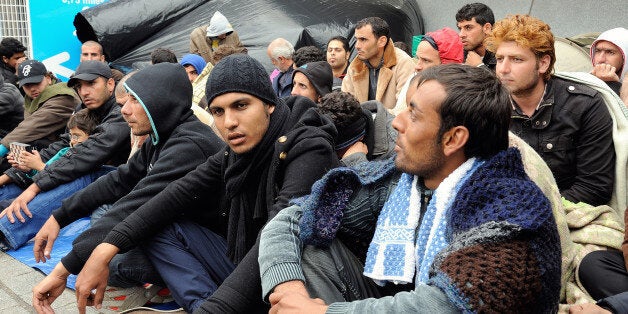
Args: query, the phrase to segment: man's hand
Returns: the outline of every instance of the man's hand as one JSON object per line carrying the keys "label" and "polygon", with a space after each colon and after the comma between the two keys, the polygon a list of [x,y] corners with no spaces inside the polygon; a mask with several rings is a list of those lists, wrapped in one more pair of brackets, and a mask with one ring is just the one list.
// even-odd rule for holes
{"label": "man's hand", "polygon": [[291,280],[293,281],[288,281],[280,284],[276,286],[273,290],[273,294],[274,293],[297,292],[305,296],[310,297],[303,282],[299,280]]}
{"label": "man's hand", "polygon": [[60,227],[54,216],[50,216],[49,218],[35,236],[33,251],[36,262],[46,262],[46,259],[51,259],[51,253],[53,246],[54,242],[59,235]]}
{"label": "man's hand", "polygon": [[42,160],[40,155],[38,151],[34,150],[31,154],[27,151],[20,152],[20,164],[19,169],[23,171],[27,171],[34,170],[40,171],[45,168],[45,164]]}
{"label": "man's hand", "polygon": [[624,103],[624,105],[628,106],[628,79],[624,79],[620,90],[620,97]]}
{"label": "man's hand", "polygon": [[272,306],[269,313],[325,313],[328,307],[322,299],[312,299],[308,296],[296,291],[280,292],[275,291],[270,295],[269,300]]}
{"label": "man's hand", "polygon": [[358,141],[346,148],[346,150],[342,156],[341,155],[341,159],[351,155],[355,153],[359,153],[360,152],[366,154],[368,154],[368,148],[366,144],[360,141]]}
{"label": "man's hand", "polygon": [[569,311],[570,314],[577,314],[575,313],[582,314],[612,314],[611,311],[605,309],[595,304],[591,303],[586,303],[584,304],[577,304],[570,306]]}
{"label": "man's hand", "polygon": [[32,218],[32,215],[27,206],[28,203],[38,194],[40,190],[35,184],[31,184],[31,186],[25,190],[6,208],[0,213],[0,219],[6,215],[10,223],[15,223],[15,217],[17,217],[20,222],[24,223],[25,219],[21,212],[23,211],[30,218]]}
{"label": "man's hand", "polygon": [[616,73],[617,69],[613,66],[609,64],[599,63],[601,64],[596,64],[591,72],[591,74],[595,75],[597,77],[606,82],[611,81],[619,81],[619,77]]}
{"label": "man's hand", "polygon": [[466,61],[465,59],[465,64],[476,67],[481,64],[483,63],[483,57],[482,57],[477,53],[474,51],[468,51],[467,54]]}
{"label": "man's hand", "polygon": [[65,268],[62,263],[58,263],[55,267],[52,272],[33,288],[33,292],[32,305],[38,313],[54,313],[51,304],[55,301],[57,297],[61,295],[67,283],[67,277],[69,276],[69,272]]}
{"label": "man's hand", "polygon": [[11,182],[11,180],[9,176],[5,174],[1,174],[3,175],[0,175],[0,186],[2,186]]}
{"label": "man's hand", "polygon": [[[86,306],[94,306],[98,309],[101,309],[108,278],[109,274],[109,269],[108,265],[112,258],[116,255],[119,250],[116,246],[106,243],[101,243],[96,247],[83,267],[76,280],[75,289],[79,313],[84,314],[86,310]],[[95,293],[91,292],[96,289]]]}

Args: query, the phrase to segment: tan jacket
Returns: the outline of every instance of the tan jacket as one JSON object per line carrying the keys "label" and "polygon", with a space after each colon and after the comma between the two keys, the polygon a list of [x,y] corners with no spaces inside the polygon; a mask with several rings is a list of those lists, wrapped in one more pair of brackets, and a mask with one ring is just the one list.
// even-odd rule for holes
{"label": "tan jacket", "polygon": [[[190,39],[190,53],[198,54],[203,57],[206,62],[212,62],[212,57],[213,51],[211,47],[211,41],[206,37],[207,29],[208,25],[203,25],[196,28],[191,32]],[[243,46],[236,31],[232,32],[234,33],[229,34],[226,38],[219,41],[219,45]]]}
{"label": "tan jacket", "polygon": [[37,110],[30,114],[26,111],[24,120],[11,132],[4,137],[0,143],[6,147],[12,142],[30,143],[37,140],[45,139],[52,142],[58,140],[59,130],[61,134],[65,127],[69,118],[77,107],[81,102],[79,98],[76,94],[72,95],[61,94],[52,97],[41,104]]}
{"label": "tan jacket", "polygon": [[[397,100],[397,97],[403,86],[414,71],[414,64],[409,56],[401,50],[394,47],[391,39],[384,49],[384,63],[379,71],[379,74],[376,93],[376,100],[380,101],[389,110],[394,108]],[[368,101],[369,81],[369,70],[362,60],[356,58],[351,63],[342,84],[342,91],[353,94],[360,102]]]}

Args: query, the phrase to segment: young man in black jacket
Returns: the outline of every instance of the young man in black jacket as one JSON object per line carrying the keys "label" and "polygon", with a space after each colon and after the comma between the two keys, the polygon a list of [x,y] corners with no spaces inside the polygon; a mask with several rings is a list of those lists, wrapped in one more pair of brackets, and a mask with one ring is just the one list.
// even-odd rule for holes
{"label": "young man in black jacket", "polygon": [[[36,236],[35,255],[37,260],[49,259],[52,245],[62,227],[81,217],[88,215],[100,205],[114,203],[105,215],[94,223],[92,229],[83,233],[73,245],[73,249],[55,268],[52,274],[37,286],[34,296],[34,305],[38,311],[42,310],[41,304],[36,302],[43,296],[37,293],[48,291],[50,285],[56,287],[65,285],[65,281],[59,278],[65,278],[71,273],[77,274],[93,248],[88,247],[94,242],[100,243],[101,237],[93,237],[100,232],[105,235],[111,228],[138,209],[161,191],[171,182],[180,178],[194,169],[223,147],[224,143],[211,131],[210,127],[202,123],[194,116],[190,107],[192,95],[192,87],[183,68],[179,64],[162,63],[137,72],[123,84],[130,94],[121,110],[134,135],[150,135],[139,151],[128,162],[65,201],[62,207],[54,212]],[[150,263],[139,255],[139,250],[133,250],[133,261],[141,260],[140,265],[125,265],[125,267],[134,267],[143,278],[125,278],[130,281],[135,280],[137,284],[156,279],[150,276]],[[106,286],[109,271],[106,267],[97,275],[102,277]],[[76,286],[78,292],[83,286],[80,280]],[[91,276],[96,274],[84,269]]]}
{"label": "young man in black jacket", "polygon": [[[60,207],[62,201],[113,168],[103,169],[104,163],[116,166],[127,161],[130,148],[129,128],[120,114],[120,109],[112,94],[115,86],[110,69],[105,63],[98,61],[86,61],[81,63],[69,81],[68,86],[74,88],[83,102],[76,110],[87,108],[91,114],[99,123],[87,140],[69,150],[66,154],[31,178],[25,178],[22,172],[13,168],[0,177],[0,186],[10,182],[23,182],[30,185],[0,214],[0,230],[3,234],[8,245],[14,248],[18,247],[31,239],[48,218],[53,210]],[[50,160],[61,148],[70,146],[70,133],[63,134],[60,139],[39,152],[43,162]],[[2,198],[7,199],[16,197],[13,195]]]}
{"label": "young man in black jacket", "polygon": [[[210,109],[217,126],[228,145],[186,176],[170,184],[160,193],[146,202],[120,223],[108,222],[94,225],[90,236],[81,236],[74,242],[74,251],[62,260],[62,265],[72,265],[72,272],[80,272],[76,285],[79,310],[84,310],[85,304],[101,304],[106,283],[105,272],[109,261],[116,253],[124,252],[139,244],[151,240],[145,247],[151,261],[171,291],[176,301],[188,312],[202,308],[212,312],[249,312],[263,309],[257,261],[257,237],[261,227],[292,199],[309,193],[312,183],[339,163],[332,146],[336,131],[331,120],[314,110],[315,104],[304,97],[291,97],[284,101],[277,98],[262,64],[246,55],[232,55],[218,62],[208,79],[206,93]],[[43,282],[34,289],[34,305],[40,309],[56,297],[55,292],[62,283],[50,284]],[[95,299],[90,299],[92,289],[96,289]],[[46,280],[59,280],[52,274]]]}

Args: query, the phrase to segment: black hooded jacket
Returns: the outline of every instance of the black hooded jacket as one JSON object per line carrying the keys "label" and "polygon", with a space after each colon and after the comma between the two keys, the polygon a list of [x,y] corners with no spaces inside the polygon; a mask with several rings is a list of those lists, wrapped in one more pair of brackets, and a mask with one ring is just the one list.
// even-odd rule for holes
{"label": "black hooded jacket", "polygon": [[[93,250],[118,223],[157,195],[170,183],[182,177],[194,169],[223,147],[224,143],[214,134],[210,127],[199,121],[191,110],[192,88],[183,67],[177,64],[163,63],[142,70],[127,80],[125,86],[144,108],[151,122],[153,132],[141,148],[128,162],[64,201],[61,208],[53,212],[53,216],[62,227],[81,217],[85,216],[102,204],[114,204],[104,217],[96,222],[93,227],[79,236],[73,244],[73,250],[61,260],[63,264],[71,273],[78,273]],[[162,213],[156,212],[148,215],[160,217]]]}
{"label": "black hooded jacket", "polygon": [[2,138],[16,127],[24,118],[24,99],[17,87],[9,83],[4,83],[4,78],[0,74],[0,138]]}
{"label": "black hooded jacket", "polygon": [[[123,253],[153,236],[165,227],[178,219],[189,219],[229,239],[235,237],[236,246],[245,243],[246,251],[243,257],[237,255],[238,267],[215,292],[233,300],[219,299],[218,303],[235,306],[261,302],[261,289],[257,259],[257,245],[255,240],[264,223],[287,205],[290,199],[308,194],[313,183],[328,171],[339,164],[333,146],[336,130],[331,120],[321,115],[314,109],[316,105],[307,98],[296,96],[279,102],[270,117],[269,130],[255,149],[261,155],[268,156],[267,161],[251,170],[250,175],[245,175],[240,195],[259,195],[260,186],[264,186],[263,200],[255,203],[267,206],[249,206],[248,216],[243,220],[247,225],[232,224],[232,214],[238,210],[232,206],[237,197],[227,198],[227,185],[233,180],[225,177],[226,172],[233,170],[238,159],[229,147],[224,148],[182,178],[171,183],[160,193],[146,201],[116,226],[96,223],[90,230],[90,235],[81,235],[74,243],[73,251],[62,260],[64,266],[72,273],[78,273],[94,248],[101,242],[113,244]],[[239,235],[240,228],[244,228],[246,235]],[[233,301],[247,298],[247,302]],[[250,184],[251,180],[261,184]]]}

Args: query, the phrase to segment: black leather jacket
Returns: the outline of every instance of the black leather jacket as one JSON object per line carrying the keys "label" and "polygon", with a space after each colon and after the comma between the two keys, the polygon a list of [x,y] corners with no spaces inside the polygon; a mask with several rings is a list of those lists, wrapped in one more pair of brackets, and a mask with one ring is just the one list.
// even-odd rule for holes
{"label": "black leather jacket", "polygon": [[547,83],[545,95],[539,107],[531,117],[525,116],[514,102],[510,130],[534,148],[549,166],[555,178],[562,196],[573,202],[584,202],[595,206],[609,203],[612,194],[615,162],[615,154],[612,136],[612,119],[601,96],[594,89],[553,76]]}

